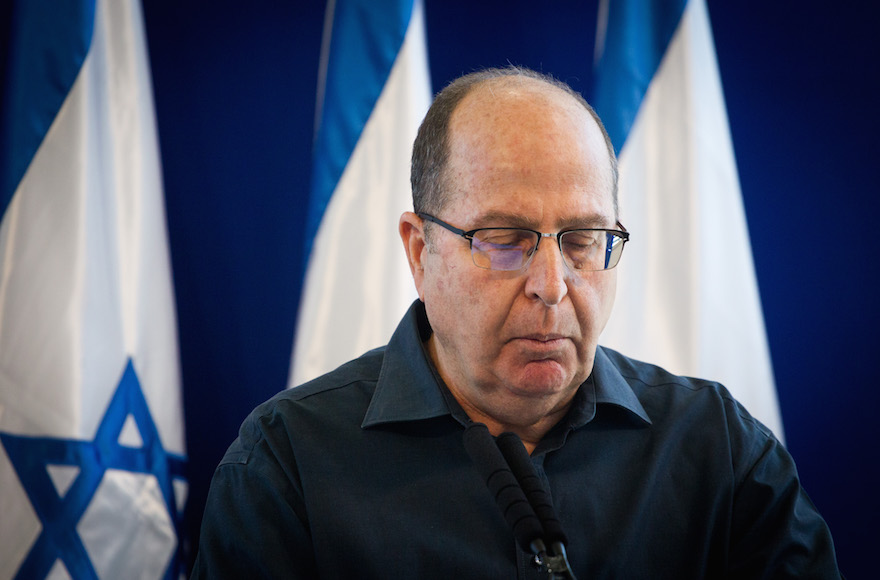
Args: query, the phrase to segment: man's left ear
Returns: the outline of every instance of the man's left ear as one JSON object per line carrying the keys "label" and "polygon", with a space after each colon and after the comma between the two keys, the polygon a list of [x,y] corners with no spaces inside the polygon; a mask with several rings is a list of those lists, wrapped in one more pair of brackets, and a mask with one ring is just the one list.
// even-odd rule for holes
{"label": "man's left ear", "polygon": [[419,216],[412,212],[404,212],[401,216],[399,222],[399,233],[401,237],[419,298],[423,300],[424,261],[427,251],[424,233],[424,222]]}

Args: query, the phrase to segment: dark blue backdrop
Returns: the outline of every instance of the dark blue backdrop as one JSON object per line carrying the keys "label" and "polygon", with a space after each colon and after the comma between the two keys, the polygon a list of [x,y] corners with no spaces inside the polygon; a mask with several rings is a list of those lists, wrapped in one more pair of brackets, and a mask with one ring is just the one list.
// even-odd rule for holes
{"label": "dark blue backdrop", "polygon": [[[873,227],[880,208],[877,91],[880,85],[876,20],[862,2],[780,2],[708,0],[714,30],[788,444],[807,489],[833,529],[842,568],[851,577],[869,577],[878,540],[880,432],[874,419],[880,397],[873,365],[878,344],[877,280],[880,249]],[[189,521],[195,535],[211,473],[248,410],[286,385],[300,283],[302,235],[309,175],[318,58],[325,2],[317,0],[189,3],[169,0],[151,0],[144,5],[152,64],[179,316],[191,482]],[[459,74],[479,67],[514,62],[555,74],[590,97],[596,2],[426,0],[430,63],[435,90]]]}

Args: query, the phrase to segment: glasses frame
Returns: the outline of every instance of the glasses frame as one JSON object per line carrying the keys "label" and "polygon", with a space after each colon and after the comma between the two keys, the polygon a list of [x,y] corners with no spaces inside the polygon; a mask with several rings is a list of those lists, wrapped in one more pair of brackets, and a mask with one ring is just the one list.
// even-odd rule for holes
{"label": "glasses frame", "polygon": [[[472,260],[474,265],[482,269],[491,269],[477,264],[473,252],[473,242],[475,234],[481,231],[498,230],[519,230],[531,232],[538,235],[537,241],[527,258],[519,269],[523,270],[527,268],[538,249],[543,238],[555,238],[561,255],[566,266],[575,271],[594,272],[600,272],[614,269],[619,263],[619,259],[613,266],[599,270],[576,270],[569,265],[561,246],[561,237],[568,232],[587,231],[605,232],[617,236],[621,239],[620,243],[624,244],[630,240],[630,234],[620,222],[616,222],[618,229],[596,228],[576,228],[565,230],[555,233],[546,233],[528,228],[514,227],[492,227],[478,228],[465,231],[427,213],[420,212],[416,214],[424,220],[434,223],[455,234],[467,240],[472,252]],[[493,270],[495,271],[518,271],[516,270]],[[619,254],[622,254],[622,247]]]}

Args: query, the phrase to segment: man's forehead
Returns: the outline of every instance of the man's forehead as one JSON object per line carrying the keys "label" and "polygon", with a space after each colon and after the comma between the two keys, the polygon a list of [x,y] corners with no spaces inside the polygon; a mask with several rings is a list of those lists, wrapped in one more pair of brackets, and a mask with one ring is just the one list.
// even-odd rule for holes
{"label": "man's forehead", "polygon": [[471,222],[468,228],[491,227],[515,227],[539,230],[543,228],[572,229],[606,228],[615,225],[617,219],[605,208],[589,208],[574,210],[564,207],[554,207],[552,212],[520,210],[507,208],[479,207],[479,196],[469,196],[461,201],[469,211],[467,213]]}
{"label": "man's forehead", "polygon": [[[465,157],[459,160],[468,164],[483,154],[493,158],[499,149],[507,150],[506,146],[513,143],[528,142],[535,135],[551,135],[560,142],[560,147],[573,147],[584,152],[592,160],[610,168],[612,164],[607,145],[601,128],[587,107],[570,94],[557,87],[536,79],[517,77],[503,77],[485,81],[472,90],[458,105],[450,118],[448,151],[453,159],[460,153]],[[521,168],[528,165],[520,163]]]}
{"label": "man's forehead", "polygon": [[[480,218],[482,228],[489,221],[499,222],[505,217],[507,224],[533,228],[539,222],[545,227],[604,227],[615,224],[614,213],[612,162],[601,130],[587,107],[562,89],[535,79],[515,77],[486,80],[461,101],[450,121],[447,178],[452,190],[468,196],[452,195],[450,201],[470,206],[467,217]],[[562,204],[568,208],[549,221],[535,213],[534,207],[515,208],[509,205],[508,194],[518,191],[546,192],[545,201],[558,194],[552,202],[555,208]]]}
{"label": "man's forehead", "polygon": [[471,116],[475,116],[484,121],[505,120],[512,109],[531,109],[536,112],[557,113],[562,111],[590,117],[589,112],[571,95],[559,88],[537,79],[519,76],[508,76],[485,80],[474,87],[461,101],[453,112],[451,119],[454,126],[456,119],[472,121]]}
{"label": "man's forehead", "polygon": [[570,212],[560,212],[551,218],[549,223],[545,223],[548,217],[522,212],[488,210],[476,212],[474,220],[482,227],[503,227],[507,226],[535,230],[540,230],[549,226],[556,229],[574,229],[605,228],[615,225],[614,216],[602,211]]}

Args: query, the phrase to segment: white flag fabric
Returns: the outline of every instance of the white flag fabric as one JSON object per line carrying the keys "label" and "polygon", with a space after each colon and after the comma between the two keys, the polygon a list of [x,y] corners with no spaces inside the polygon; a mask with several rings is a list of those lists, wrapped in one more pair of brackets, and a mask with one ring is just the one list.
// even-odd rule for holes
{"label": "white flag fabric", "polygon": [[13,5],[13,31],[2,119],[3,210],[0,238],[0,578],[178,578],[182,570],[180,530],[186,491],[181,389],[176,326],[156,130],[140,0],[83,0],[61,3],[24,0]]}
{"label": "white flag fabric", "polygon": [[368,350],[386,343],[403,314],[417,295],[397,231],[400,214],[412,208],[409,172],[412,143],[431,101],[422,0],[331,0],[328,10],[322,73],[324,80],[319,95],[319,110],[310,216],[310,233],[314,235],[301,297],[289,383],[292,387],[326,372]]}
{"label": "white flag fabric", "polygon": [[620,265],[616,306],[601,342],[636,358],[660,364],[672,372],[721,381],[750,412],[781,438],[783,433],[744,210],[705,0],[662,2],[651,0],[612,0],[601,7],[595,104],[620,152],[620,189],[621,221],[633,234]]}

